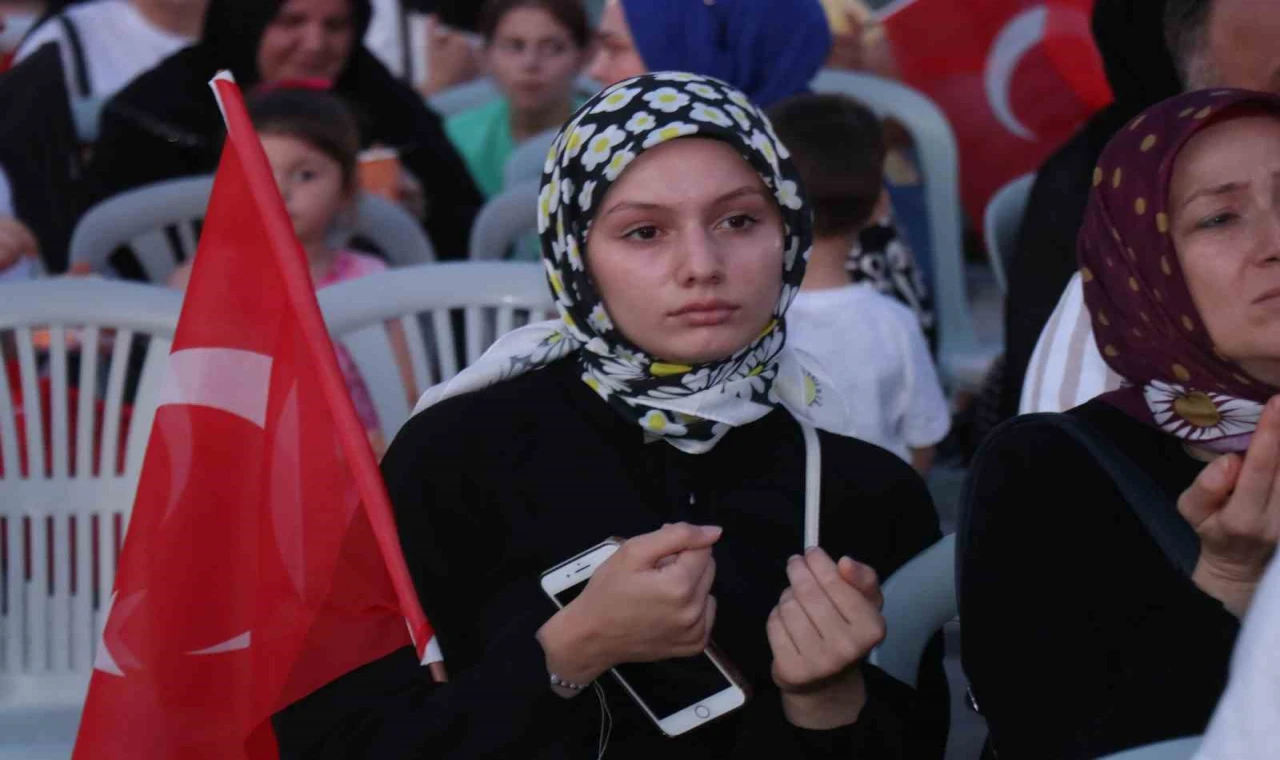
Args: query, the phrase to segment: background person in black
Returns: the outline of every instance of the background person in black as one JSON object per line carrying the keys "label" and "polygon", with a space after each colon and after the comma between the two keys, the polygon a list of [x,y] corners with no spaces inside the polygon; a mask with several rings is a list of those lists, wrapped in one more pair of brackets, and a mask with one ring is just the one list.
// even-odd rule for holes
{"label": "background person in black", "polygon": [[[802,556],[806,457],[800,423],[839,426],[844,412],[833,387],[807,359],[785,347],[785,311],[803,274],[812,216],[783,146],[744,95],[713,80],[684,74],[657,74],[623,82],[587,103],[558,139],[544,182],[540,213],[543,253],[562,319],[526,327],[506,337],[478,364],[426,397],[382,463],[408,564],[445,656],[451,682],[432,686],[408,649],[353,672],[276,716],[282,757],[585,757],[596,753],[601,713],[594,694],[553,692],[549,674],[580,685],[599,679],[614,721],[609,758],[800,757],[926,758],[942,756],[947,705],[938,644],[927,654],[918,693],[860,661],[883,634],[876,575],[886,576],[938,537],[937,521],[922,481],[891,453],[822,431],[822,547]],[[751,686],[755,696],[744,709],[675,739],[666,739],[604,672],[615,664],[672,659],[698,652],[710,634]],[[540,573],[612,535],[634,538],[598,570],[582,594],[559,613],[538,587]]]}
{"label": "background person in black", "polygon": [[334,91],[347,100],[360,119],[364,141],[397,149],[403,163],[425,195],[425,226],[440,259],[465,258],[471,225],[482,200],[465,167],[443,131],[440,120],[411,88],[399,81],[360,43],[370,18],[369,0],[210,0],[201,42],[176,54],[137,79],[107,103],[103,113],[99,141],[87,178],[90,203],[150,182],[214,171],[220,156],[225,129],[206,82],[220,69],[230,69],[242,88],[289,79],[326,79],[334,81]]}
{"label": "background person in black", "polygon": [[[1056,426],[1025,420],[993,435],[971,476],[967,548],[963,550],[960,583],[964,667],[1001,758],[1093,758],[1134,746],[1203,732],[1225,683],[1233,642],[1280,534],[1280,335],[1274,294],[1280,291],[1280,216],[1274,202],[1275,177],[1280,176],[1280,97],[1237,90],[1205,90],[1164,101],[1124,126],[1101,156],[1079,244],[1080,271],[1101,354],[1127,385],[1067,413],[1118,449],[1109,459],[1131,474],[1113,479],[1082,445]],[[1190,547],[1186,573],[1165,556],[1118,484],[1146,476],[1158,495],[1140,500],[1163,518],[1161,534],[1182,531]]]}
{"label": "background person in black", "polygon": [[1084,216],[1094,166],[1106,143],[1127,122],[1147,107],[1181,92],[1178,75],[1164,39],[1163,14],[1166,0],[1098,0],[1094,7],[1092,29],[1115,100],[1095,115],[1039,168],[1020,227],[1016,247],[1009,261],[1008,290],[1005,309],[1005,365],[998,419],[1007,419],[1017,413],[1026,371],[1036,344],[1076,267],[1076,236]]}

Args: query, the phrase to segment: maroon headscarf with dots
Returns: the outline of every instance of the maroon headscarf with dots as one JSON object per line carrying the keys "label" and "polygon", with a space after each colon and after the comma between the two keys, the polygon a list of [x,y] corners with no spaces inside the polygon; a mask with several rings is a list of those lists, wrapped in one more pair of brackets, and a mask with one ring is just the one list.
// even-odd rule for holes
{"label": "maroon headscarf with dots", "polygon": [[1094,186],[1077,244],[1086,305],[1091,314],[1098,347],[1108,365],[1127,381],[1125,387],[1101,397],[1136,418],[1182,439],[1220,451],[1244,451],[1257,424],[1263,404],[1279,390],[1247,376],[1241,368],[1216,352],[1190,294],[1170,234],[1169,194],[1175,159],[1188,140],[1203,129],[1235,114],[1274,110],[1280,116],[1280,97],[1238,90],[1211,90],[1185,94],[1153,106],[1124,127],[1107,146],[1094,173]]}

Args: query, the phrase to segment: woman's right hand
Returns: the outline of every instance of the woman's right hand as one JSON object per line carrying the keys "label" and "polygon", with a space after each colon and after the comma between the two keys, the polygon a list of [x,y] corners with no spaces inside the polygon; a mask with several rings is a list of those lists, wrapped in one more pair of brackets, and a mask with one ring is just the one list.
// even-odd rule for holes
{"label": "woman's right hand", "polygon": [[1208,465],[1178,500],[1178,510],[1200,536],[1201,553],[1191,579],[1201,590],[1219,600],[1234,615],[1241,618],[1247,612],[1255,591],[1280,539],[1280,395],[1268,401],[1244,458],[1234,454],[1221,456]]}
{"label": "woman's right hand", "polygon": [[628,540],[593,575],[581,595],[550,619],[538,632],[550,672],[572,683],[587,684],[615,665],[630,662],[647,662],[695,655],[706,648],[714,622],[716,603],[710,592],[716,571],[710,548],[720,537],[721,528],[678,523]]}
{"label": "woman's right hand", "polygon": [[0,216],[0,270],[4,270],[17,263],[19,259],[25,256],[34,256],[38,254],[39,248],[35,235],[19,220],[12,217]]}

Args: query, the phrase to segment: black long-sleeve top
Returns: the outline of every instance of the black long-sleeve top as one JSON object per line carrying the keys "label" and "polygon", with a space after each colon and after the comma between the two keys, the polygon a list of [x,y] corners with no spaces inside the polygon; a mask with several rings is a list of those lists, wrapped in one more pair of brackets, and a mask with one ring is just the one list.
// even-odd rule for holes
{"label": "black long-sleeve top", "polygon": [[[1045,426],[1027,426],[996,433],[984,455],[974,465],[969,536],[961,562],[962,661],[977,701],[989,725],[991,742],[1001,760],[1089,760],[1131,747],[1202,733],[1224,688],[1239,622],[1217,601],[1200,590],[1162,554],[1109,477],[1083,447],[1063,431]],[[1204,467],[1185,452],[1179,440],[1140,423],[1100,400],[1068,412],[1117,445],[1159,488],[1176,520],[1176,500]]]}
{"label": "black long-sleeve top", "polygon": [[[676,738],[665,738],[609,675],[600,679],[615,723],[606,758],[941,758],[947,719],[946,687],[938,642],[926,653],[918,692],[865,664],[869,701],[856,724],[830,731],[804,731],[788,724],[769,674],[772,659],[765,632],[765,620],[786,585],[785,561],[803,548],[804,443],[798,425],[782,410],[731,432],[708,454],[688,455],[663,442],[645,443],[642,430],[616,413],[582,382],[576,359],[572,357],[476,393],[450,399],[414,417],[398,435],[382,463],[405,555],[427,615],[437,630],[451,678],[447,684],[432,684],[406,648],[342,678],[275,716],[282,758],[594,758],[600,723],[598,699],[590,690],[569,701],[553,694],[536,632],[557,610],[539,588],[540,573],[611,536],[636,536],[677,520],[724,526],[724,534],[714,548],[718,610],[712,637],[755,692],[745,708]],[[938,538],[938,522],[924,484],[900,459],[868,444],[823,433],[822,544],[833,556],[849,555],[874,567],[883,578]]]}

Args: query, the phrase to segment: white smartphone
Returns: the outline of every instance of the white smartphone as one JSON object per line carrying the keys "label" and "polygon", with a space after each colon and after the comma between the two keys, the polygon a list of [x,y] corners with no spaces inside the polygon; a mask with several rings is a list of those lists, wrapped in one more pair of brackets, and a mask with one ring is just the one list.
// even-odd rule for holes
{"label": "white smartphone", "polygon": [[[611,671],[622,686],[666,736],[675,737],[743,706],[747,699],[747,690],[712,647],[697,656],[650,663],[629,663],[616,666]],[[609,539],[541,575],[541,587],[559,608],[565,607],[583,591],[594,571],[618,550],[621,539]]]}

